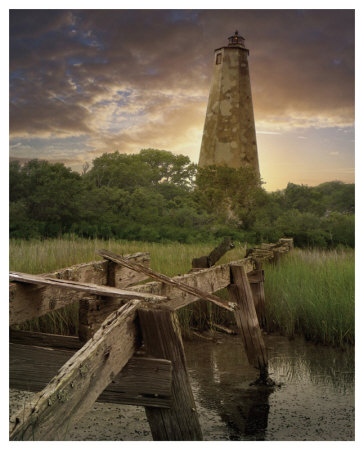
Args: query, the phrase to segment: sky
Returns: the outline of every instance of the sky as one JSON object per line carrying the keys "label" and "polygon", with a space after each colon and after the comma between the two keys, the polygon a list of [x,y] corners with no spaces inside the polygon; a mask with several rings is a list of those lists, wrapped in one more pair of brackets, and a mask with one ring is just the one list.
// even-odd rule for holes
{"label": "sky", "polygon": [[355,41],[354,10],[236,10],[109,10],[10,10],[10,158],[25,160],[36,158],[63,163],[76,171],[105,152],[137,153],[144,148],[157,148],[187,155],[194,163],[198,160],[213,66],[214,49],[227,44],[227,38],[237,30],[245,37],[246,47],[250,49],[249,64],[261,176],[268,191],[285,188],[288,182],[311,185],[333,180],[354,183],[354,47]]}

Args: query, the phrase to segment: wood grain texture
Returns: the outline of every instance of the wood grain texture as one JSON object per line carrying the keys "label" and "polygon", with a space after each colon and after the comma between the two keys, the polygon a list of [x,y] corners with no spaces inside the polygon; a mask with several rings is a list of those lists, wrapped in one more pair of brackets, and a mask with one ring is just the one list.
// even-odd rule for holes
{"label": "wood grain texture", "polygon": [[13,415],[10,420],[10,440],[62,440],[68,427],[75,422],[89,409],[106,387],[124,367],[132,356],[136,348],[136,339],[138,331],[135,322],[136,310],[141,301],[132,300],[107,318],[102,327],[95,335],[93,339],[89,341],[64,364],[58,373],[42,391],[34,396],[32,400],[23,408]]}
{"label": "wood grain texture", "polygon": [[[80,291],[69,291],[53,286],[45,286],[16,283],[12,282],[10,285],[10,325],[19,324],[27,320],[41,316],[49,312],[63,307],[82,299],[87,293]],[[91,283],[102,286],[110,282],[108,270],[109,265],[108,261],[103,260],[84,264],[79,264],[50,273],[39,276],[53,279],[74,281],[82,283]],[[114,272],[114,276],[111,285],[121,289],[146,279],[147,277],[143,274],[118,266]],[[125,255],[125,259],[149,266],[150,259],[148,253],[137,253],[133,255]]]}
{"label": "wood grain texture", "polygon": [[[172,369],[171,362],[163,359],[140,357],[132,357],[119,374],[114,378],[96,400],[100,402],[157,407],[169,407],[171,396],[171,375]],[[31,345],[11,343],[9,348],[10,360],[9,370],[10,380],[10,388],[38,392],[45,388],[58,371],[74,354],[76,350],[67,350],[51,347],[42,347]],[[64,346],[68,345],[66,336]]]}
{"label": "wood grain texture", "polygon": [[[86,295],[100,295],[110,297],[117,297],[126,300],[134,298],[141,299],[152,302],[165,301],[165,299],[154,295],[142,293],[131,292],[127,290],[81,282],[53,279],[49,277],[15,272],[10,272],[8,277],[19,284],[23,284],[22,289],[17,288],[15,291],[10,290],[10,325],[23,322],[28,319],[40,316],[50,311],[54,310],[81,299]],[[33,285],[37,286],[34,289]]]}
{"label": "wood grain texture", "polygon": [[81,348],[83,344],[82,344],[77,336],[70,336],[60,335],[38,332],[18,330],[14,330],[10,329],[9,340],[10,344],[19,344],[31,346],[49,347],[54,349],[73,350],[77,350]]}
{"label": "wood grain texture", "polygon": [[150,408],[145,409],[154,440],[177,440],[186,441],[202,440],[202,434],[197,415],[196,408],[188,376],[183,346],[178,320],[176,313],[168,308],[160,306],[152,309],[139,308],[138,315],[144,341],[148,355],[159,358],[169,359],[173,367],[172,374],[171,409]]}
{"label": "wood grain texture", "polygon": [[255,309],[253,297],[248,279],[243,267],[239,265],[231,265],[232,281],[234,282],[228,288],[229,294],[232,300],[236,302],[237,307],[234,312],[236,321],[242,335],[244,345],[250,365],[251,364],[260,371],[262,376],[267,375],[267,366],[268,362],[266,350]]}
{"label": "wood grain texture", "polygon": [[[195,297],[195,300],[202,299],[209,301],[227,310],[232,311],[233,309],[232,305],[223,301],[222,299],[210,293],[211,289],[207,291],[203,290],[199,287],[193,286],[182,281],[177,277],[171,278],[136,263],[131,263],[125,260],[120,256],[106,250],[100,250],[98,253],[105,258],[114,262],[120,264],[136,271],[141,272],[159,281],[164,284],[180,291],[182,291]],[[198,272],[194,272],[191,276],[194,283],[197,278],[196,276]],[[169,300],[168,305],[174,308],[174,306]],[[215,270],[216,271],[212,272],[214,275],[219,272]],[[169,298],[172,298],[168,295]]]}

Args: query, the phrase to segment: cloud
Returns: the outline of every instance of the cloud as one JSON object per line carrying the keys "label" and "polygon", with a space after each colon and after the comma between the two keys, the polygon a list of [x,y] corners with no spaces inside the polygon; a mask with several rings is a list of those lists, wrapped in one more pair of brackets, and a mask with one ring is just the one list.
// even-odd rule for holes
{"label": "cloud", "polygon": [[213,50],[227,42],[226,38],[238,27],[251,50],[250,68],[256,125],[259,134],[278,134],[292,129],[353,126],[354,117],[354,13],[350,10],[304,10],[299,13],[293,10],[208,10],[196,11],[158,10],[11,10],[10,15],[10,131],[12,139],[35,137],[46,139],[76,137],[87,137],[90,156],[117,148],[123,152],[137,151],[143,147],[155,146],[198,153],[213,66]]}

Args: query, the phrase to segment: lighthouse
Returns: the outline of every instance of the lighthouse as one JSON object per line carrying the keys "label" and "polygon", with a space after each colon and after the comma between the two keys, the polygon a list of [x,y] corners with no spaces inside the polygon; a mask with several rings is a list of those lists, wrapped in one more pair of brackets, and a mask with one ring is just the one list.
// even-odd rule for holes
{"label": "lighthouse", "polygon": [[201,146],[199,161],[199,166],[204,167],[212,165],[226,165],[233,168],[249,167],[255,170],[259,177],[259,168],[256,137],[252,98],[248,62],[249,51],[244,44],[245,39],[236,31],[234,35],[228,38],[228,45],[215,50],[214,54],[213,73]]}

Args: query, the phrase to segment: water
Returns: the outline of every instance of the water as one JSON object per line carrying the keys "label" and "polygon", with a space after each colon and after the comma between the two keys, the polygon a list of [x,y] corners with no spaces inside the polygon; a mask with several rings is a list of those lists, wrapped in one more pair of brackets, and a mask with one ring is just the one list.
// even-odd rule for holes
{"label": "water", "polygon": [[[204,439],[212,441],[243,440],[257,440],[276,441],[292,440],[339,441],[354,440],[354,348],[343,351],[306,342],[300,339],[291,341],[279,336],[263,336],[268,349],[270,377],[281,387],[269,388],[249,386],[259,375],[248,363],[239,337],[220,335],[216,342],[204,341],[185,341],[185,350],[190,378]],[[100,403],[95,403],[91,410],[74,426],[64,433],[63,439],[82,441],[114,440],[141,441],[152,439],[144,408],[140,407]],[[10,406],[13,413],[33,394],[22,391],[11,390]]]}
{"label": "water", "polygon": [[290,341],[280,336],[264,336],[269,355],[269,375],[281,387],[269,388],[248,385],[257,378],[257,371],[250,367],[243,351],[240,338],[236,337],[222,337],[217,343],[201,341],[185,342],[185,351],[204,439],[215,440],[354,440],[354,349],[344,351],[308,343],[301,339]]}

